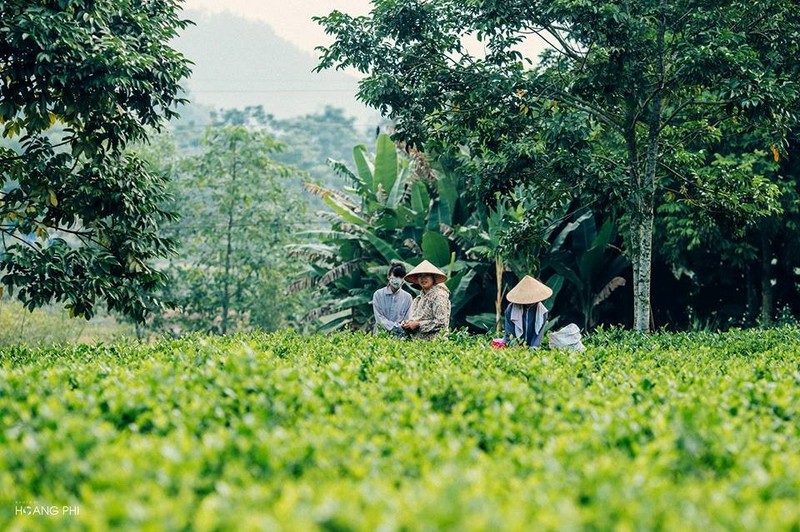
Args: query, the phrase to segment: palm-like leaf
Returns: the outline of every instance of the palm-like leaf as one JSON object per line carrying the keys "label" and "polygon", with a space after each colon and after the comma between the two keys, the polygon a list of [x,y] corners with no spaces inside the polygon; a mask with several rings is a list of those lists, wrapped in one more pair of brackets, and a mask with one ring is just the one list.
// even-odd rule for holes
{"label": "palm-like leaf", "polygon": [[308,191],[324,200],[325,199],[331,197],[335,198],[338,204],[357,213],[360,209],[358,202],[346,194],[337,190],[324,187],[314,183],[305,183],[304,188]]}
{"label": "palm-like leaf", "polygon": [[339,265],[331,269],[318,280],[317,286],[324,287],[333,282],[354,272],[359,269],[360,260],[353,260]]}

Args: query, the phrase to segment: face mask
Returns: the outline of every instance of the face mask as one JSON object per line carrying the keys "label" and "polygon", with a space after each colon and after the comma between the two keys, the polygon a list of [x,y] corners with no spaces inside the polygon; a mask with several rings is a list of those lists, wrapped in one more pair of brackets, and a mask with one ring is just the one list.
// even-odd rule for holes
{"label": "face mask", "polygon": [[400,288],[401,287],[403,283],[403,279],[395,277],[391,277],[390,276],[389,281],[390,286],[396,289]]}

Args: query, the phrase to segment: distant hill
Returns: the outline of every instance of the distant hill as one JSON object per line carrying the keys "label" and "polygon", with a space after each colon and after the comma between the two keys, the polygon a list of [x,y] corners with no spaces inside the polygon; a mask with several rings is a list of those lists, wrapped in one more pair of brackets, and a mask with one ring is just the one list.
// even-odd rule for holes
{"label": "distant hill", "polygon": [[240,108],[251,105],[263,105],[265,110],[279,119],[319,112],[327,105],[344,109],[346,114],[355,117],[361,124],[377,118],[377,112],[369,109],[356,101],[357,79],[343,72],[329,71],[314,73],[316,58],[276,35],[267,23],[247,20],[227,12],[215,15],[189,10],[182,15],[197,25],[188,27],[172,44],[194,62],[192,77],[185,84],[194,101],[219,108]]}

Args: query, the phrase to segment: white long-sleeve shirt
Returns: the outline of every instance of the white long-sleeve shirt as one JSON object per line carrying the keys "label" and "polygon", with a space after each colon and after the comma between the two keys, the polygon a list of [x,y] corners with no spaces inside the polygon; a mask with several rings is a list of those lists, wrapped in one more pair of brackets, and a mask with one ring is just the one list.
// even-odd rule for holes
{"label": "white long-sleeve shirt", "polygon": [[399,323],[407,317],[413,299],[411,295],[401,288],[394,292],[387,286],[377,290],[373,295],[372,302],[375,320],[375,325],[373,331],[377,333],[384,330],[396,333],[404,332]]}

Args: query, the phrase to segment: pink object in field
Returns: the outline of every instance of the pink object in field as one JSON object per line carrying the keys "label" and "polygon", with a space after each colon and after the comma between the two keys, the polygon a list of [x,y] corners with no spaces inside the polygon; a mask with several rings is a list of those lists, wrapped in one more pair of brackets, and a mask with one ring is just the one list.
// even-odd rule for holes
{"label": "pink object in field", "polygon": [[496,338],[494,339],[493,339],[491,344],[493,349],[498,349],[507,347],[507,345],[504,339],[502,338]]}

